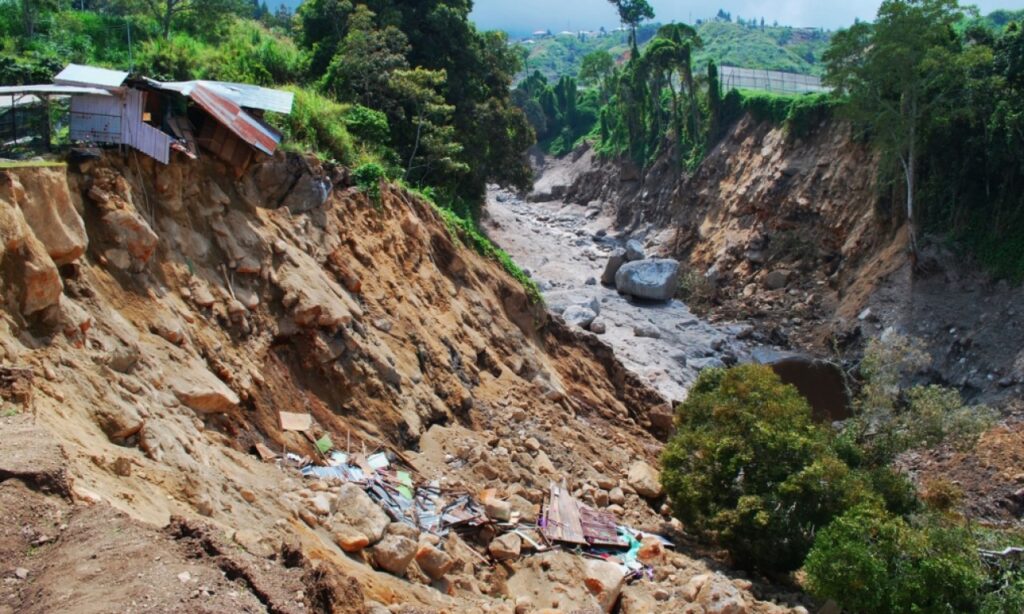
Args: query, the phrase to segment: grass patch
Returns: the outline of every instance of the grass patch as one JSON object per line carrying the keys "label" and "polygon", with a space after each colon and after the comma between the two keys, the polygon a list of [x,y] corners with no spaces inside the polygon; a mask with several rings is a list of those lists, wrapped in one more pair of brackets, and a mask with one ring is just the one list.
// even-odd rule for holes
{"label": "grass patch", "polygon": [[429,201],[441,217],[446,228],[454,240],[462,244],[467,244],[480,254],[499,263],[507,273],[517,280],[525,289],[531,304],[542,304],[543,300],[540,290],[535,281],[526,275],[523,271],[504,250],[497,247],[474,226],[472,222],[461,217],[451,210],[440,206],[433,202]]}
{"label": "grass patch", "polygon": [[26,168],[66,168],[67,164],[65,162],[49,161],[2,161],[0,164],[0,170],[6,170]]}
{"label": "grass patch", "polygon": [[528,276],[524,272],[505,251],[494,245],[476,226],[474,222],[459,215],[450,208],[442,206],[437,203],[432,189],[423,190],[412,187],[399,182],[401,186],[409,192],[417,195],[429,203],[441,218],[446,229],[453,240],[460,245],[468,245],[481,255],[497,262],[503,267],[505,271],[523,286],[529,298],[531,304],[543,304],[543,298],[536,282]]}
{"label": "grass patch", "polygon": [[739,119],[744,113],[748,113],[758,122],[769,122],[774,125],[787,128],[791,136],[805,137],[813,133],[815,129],[832,116],[839,102],[829,94],[780,95],[761,91],[734,89],[727,93],[723,101],[723,121],[725,125],[730,125]]}

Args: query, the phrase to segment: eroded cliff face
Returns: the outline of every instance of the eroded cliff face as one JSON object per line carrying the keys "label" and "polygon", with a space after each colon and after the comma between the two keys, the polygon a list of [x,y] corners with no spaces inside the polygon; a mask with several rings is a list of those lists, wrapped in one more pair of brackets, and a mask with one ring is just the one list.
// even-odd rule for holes
{"label": "eroded cliff face", "polygon": [[877,161],[870,147],[854,139],[849,125],[836,121],[824,123],[805,138],[796,138],[785,129],[754,121],[749,115],[736,124],[693,174],[682,173],[666,155],[642,173],[630,163],[596,161],[588,151],[576,165],[585,167],[565,194],[577,202],[606,201],[624,233],[644,236],[662,252],[690,264],[690,289],[696,291],[695,308],[704,299],[714,318],[750,320],[762,341],[820,351],[833,349],[833,342],[858,336],[859,316],[880,287],[902,277],[909,284],[910,269],[905,230],[880,211],[876,185]]}
{"label": "eroded cliff face", "polygon": [[[350,186],[346,171],[297,156],[281,156],[257,166],[236,183],[216,161],[159,165],[109,154],[62,168],[8,170],[0,173],[3,307],[0,311],[0,390],[4,403],[0,426],[0,502],[25,502],[0,534],[0,555],[19,568],[17,584],[0,596],[0,609],[44,612],[73,605],[77,611],[162,610],[370,611],[376,602],[463,612],[513,610],[516,596],[549,599],[552,607],[599,607],[610,595],[586,589],[578,556],[557,563],[573,571],[565,579],[526,559],[494,566],[456,540],[446,545],[456,564],[443,580],[432,582],[415,563],[403,577],[375,569],[370,555],[342,552],[348,527],[337,512],[349,504],[336,485],[304,481],[295,470],[261,461],[255,446],[317,457],[312,440],[282,429],[278,411],[309,413],[314,437],[329,434],[337,446],[353,451],[392,450],[425,481],[439,480],[445,489],[477,493],[488,486],[530,508],[541,502],[551,481],[565,481],[576,494],[640,528],[675,534],[680,528],[628,485],[627,472],[638,459],[655,463],[670,415],[662,400],[620,365],[605,345],[553,322],[498,265],[465,247],[450,234],[428,202],[387,185],[378,204]],[[681,583],[708,567],[682,554],[666,557],[658,582]],[[637,611],[650,611],[656,584],[626,590]],[[779,609],[753,599],[750,582],[734,586],[723,580],[753,612]],[[102,552],[90,567],[70,563]],[[683,606],[673,595],[656,609]]]}

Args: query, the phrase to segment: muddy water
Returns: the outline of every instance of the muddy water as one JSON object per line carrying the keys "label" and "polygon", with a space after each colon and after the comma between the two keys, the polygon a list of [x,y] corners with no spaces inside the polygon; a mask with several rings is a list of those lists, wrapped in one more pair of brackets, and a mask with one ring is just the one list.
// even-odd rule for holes
{"label": "muddy water", "polygon": [[[613,236],[611,214],[598,207],[554,202],[527,202],[508,192],[494,189],[489,192],[488,205],[489,219],[484,222],[488,234],[516,260],[540,285],[548,306],[557,314],[572,304],[596,303],[600,308],[599,319],[607,330],[600,337],[610,345],[625,365],[671,401],[682,401],[702,368],[752,361],[751,346],[739,339],[749,327],[739,324],[711,324],[697,317],[680,301],[665,303],[640,303],[621,295],[613,288],[602,287],[599,282],[610,252],[625,242],[626,237]],[[656,254],[658,238],[651,233],[647,238]]]}

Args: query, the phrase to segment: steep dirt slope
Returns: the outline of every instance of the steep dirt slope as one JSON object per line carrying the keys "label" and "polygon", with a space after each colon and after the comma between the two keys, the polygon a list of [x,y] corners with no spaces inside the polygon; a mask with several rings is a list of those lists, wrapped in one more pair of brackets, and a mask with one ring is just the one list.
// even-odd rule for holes
{"label": "steep dirt slope", "polygon": [[[108,154],[61,169],[25,169],[0,173],[0,233],[3,239],[3,309],[0,313],[0,391],[6,447],[0,450],[0,498],[25,501],[15,531],[0,534],[0,556],[14,564],[0,597],[0,611],[65,609],[69,593],[100,610],[199,611],[377,611],[386,603],[396,611],[513,611],[515,597],[550,600],[536,608],[600,608],[599,595],[583,587],[581,558],[557,554],[494,565],[467,551],[457,538],[446,545],[457,563],[447,578],[432,583],[415,564],[404,578],[375,570],[367,553],[346,554],[337,546],[347,529],[337,515],[354,502],[339,496],[339,486],[303,480],[296,471],[260,461],[254,446],[315,456],[311,441],[280,429],[279,410],[312,414],[316,438],[324,434],[353,451],[391,450],[425,479],[476,494],[486,487],[539,504],[551,480],[565,480],[580,497],[607,507],[609,489],[623,492],[614,510],[624,522],[683,538],[678,527],[657,513],[661,500],[646,501],[627,483],[627,470],[639,459],[655,462],[661,444],[647,430],[666,421],[663,401],[618,363],[606,346],[553,322],[497,264],[460,245],[428,203],[387,185],[376,204],[350,186],[346,171],[296,156],[281,156],[254,168],[237,183],[214,161],[155,166],[144,159]],[[702,593],[734,595],[750,611],[776,611],[750,593],[772,590],[716,576],[705,591],[668,592],[649,581],[626,589],[634,611],[675,611]],[[714,564],[692,552],[664,558],[656,580],[673,589]],[[38,456],[25,458],[17,451],[46,441]],[[95,565],[77,563],[96,552]]]}

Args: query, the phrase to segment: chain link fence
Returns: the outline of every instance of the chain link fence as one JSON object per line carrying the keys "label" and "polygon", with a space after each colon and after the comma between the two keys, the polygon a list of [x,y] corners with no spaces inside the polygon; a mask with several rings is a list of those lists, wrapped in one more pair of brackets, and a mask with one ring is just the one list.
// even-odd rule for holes
{"label": "chain link fence", "polygon": [[720,71],[720,79],[724,90],[741,89],[762,90],[774,93],[785,94],[825,93],[832,90],[828,87],[823,85],[820,78],[815,76],[777,71],[750,69],[727,66],[721,66]]}

